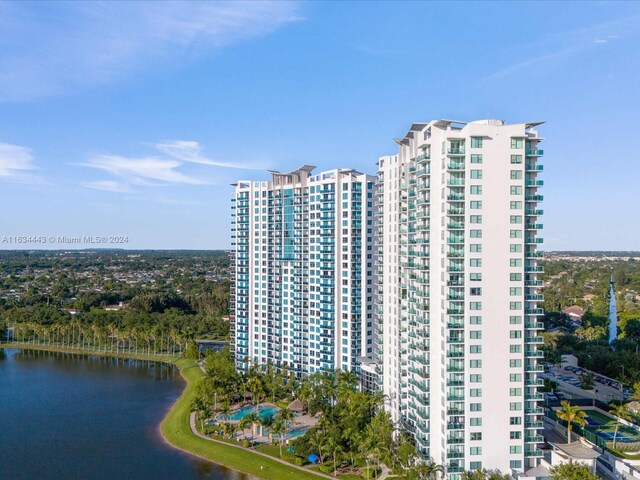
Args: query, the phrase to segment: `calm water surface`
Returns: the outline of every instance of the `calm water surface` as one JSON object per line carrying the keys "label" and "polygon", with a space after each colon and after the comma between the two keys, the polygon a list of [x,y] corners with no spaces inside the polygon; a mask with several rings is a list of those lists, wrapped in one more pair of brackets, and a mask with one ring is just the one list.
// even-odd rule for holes
{"label": "calm water surface", "polygon": [[177,369],[172,366],[158,363],[22,350],[0,350],[0,479],[189,479],[250,480],[250,477],[192,457],[165,445],[158,432],[158,426],[164,415],[185,387]]}

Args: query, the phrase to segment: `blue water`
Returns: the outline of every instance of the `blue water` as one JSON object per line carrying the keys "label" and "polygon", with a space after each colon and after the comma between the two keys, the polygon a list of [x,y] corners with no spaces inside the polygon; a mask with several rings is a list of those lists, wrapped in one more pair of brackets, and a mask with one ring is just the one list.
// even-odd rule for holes
{"label": "blue water", "polygon": [[[228,420],[233,421],[239,421],[243,419],[247,415],[255,411],[255,406],[248,406],[241,409],[228,417]],[[269,406],[259,406],[258,409],[259,413],[258,414],[261,419],[264,419],[268,417],[274,416],[277,411],[278,411],[277,407]]]}
{"label": "blue water", "polygon": [[617,339],[617,323],[618,319],[617,312],[617,306],[614,288],[613,276],[612,274],[610,284],[610,293],[609,316],[609,342],[610,344]]}
{"label": "blue water", "polygon": [[308,430],[307,428],[295,428],[288,432],[287,431],[286,437],[288,438],[292,438],[300,436],[305,434]]}
{"label": "blue water", "polygon": [[245,480],[253,478],[180,452],[165,444],[160,435],[158,426],[164,415],[183,390],[184,384],[174,366],[159,363],[10,349],[0,350],[0,479],[76,480],[110,480],[114,479],[159,480]]}

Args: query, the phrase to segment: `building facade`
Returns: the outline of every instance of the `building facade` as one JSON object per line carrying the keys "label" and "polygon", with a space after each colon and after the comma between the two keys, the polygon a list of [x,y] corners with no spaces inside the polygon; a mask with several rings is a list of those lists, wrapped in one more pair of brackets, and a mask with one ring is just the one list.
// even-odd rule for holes
{"label": "building facade", "polygon": [[447,478],[458,479],[462,471],[486,468],[512,473],[523,472],[538,463],[542,415],[538,359],[543,355],[536,347],[543,342],[538,332],[542,328],[538,274],[542,271],[537,250],[542,230],[538,173],[542,170],[536,123],[508,125],[495,119],[468,123],[440,120],[413,124],[405,137],[397,140],[398,154],[379,158],[376,197],[377,241],[375,314],[376,326],[375,351],[387,407],[395,420],[413,432],[419,451],[447,467]]}
{"label": "building facade", "polygon": [[263,365],[270,362],[276,365],[285,365],[299,377],[320,370],[342,369],[359,372],[361,358],[372,354],[373,298],[372,272],[374,255],[373,234],[373,209],[375,178],[352,170],[338,169],[312,175],[313,167],[305,166],[289,173],[271,172],[271,181],[241,181],[236,184],[233,202],[234,226],[234,291],[232,296],[234,352],[238,369],[245,370],[251,365]]}

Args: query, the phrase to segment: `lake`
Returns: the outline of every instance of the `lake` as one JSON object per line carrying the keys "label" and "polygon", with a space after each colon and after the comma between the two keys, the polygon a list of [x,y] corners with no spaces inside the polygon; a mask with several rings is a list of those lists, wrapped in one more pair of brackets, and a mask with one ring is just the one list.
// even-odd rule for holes
{"label": "lake", "polygon": [[172,448],[163,442],[158,427],[164,415],[183,390],[184,384],[177,369],[172,365],[151,362],[13,349],[0,350],[0,480],[33,479],[181,479],[249,480],[253,477],[203,461]]}

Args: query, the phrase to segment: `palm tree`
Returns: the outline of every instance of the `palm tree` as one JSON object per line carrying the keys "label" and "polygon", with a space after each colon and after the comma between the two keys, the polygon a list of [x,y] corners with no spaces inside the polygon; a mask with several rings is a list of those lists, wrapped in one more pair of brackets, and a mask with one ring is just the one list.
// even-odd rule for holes
{"label": "palm tree", "polygon": [[[242,430],[243,434],[246,429],[251,429],[253,426],[253,420],[252,415],[254,414],[249,414],[247,415],[246,415],[240,420],[238,424],[238,428]],[[252,439],[253,437],[253,432],[251,438]]]}
{"label": "palm tree", "polygon": [[562,420],[567,422],[568,439],[567,443],[571,443],[571,439],[572,423],[575,423],[583,428],[586,425],[587,421],[586,419],[587,415],[585,411],[581,410],[579,406],[573,406],[567,401],[562,401],[561,404],[562,409],[556,412],[558,418]]}
{"label": "palm tree", "polygon": [[253,441],[253,439],[255,432],[255,428],[258,423],[260,423],[260,418],[258,414],[254,412],[245,415],[242,420],[247,422],[250,426],[251,428],[251,441]]}
{"label": "palm tree", "polygon": [[630,400],[635,401],[640,401],[640,382],[635,382],[632,387],[632,393],[630,397]]}
{"label": "palm tree", "polygon": [[282,419],[276,418],[270,427],[269,430],[272,435],[278,435],[278,440],[280,453],[280,457],[282,457],[282,447],[287,429],[287,425]]}
{"label": "palm tree", "polygon": [[429,460],[416,466],[415,468],[417,472],[419,480],[434,480],[439,477],[444,478],[446,470],[444,466],[436,463],[433,459],[429,459]]}
{"label": "palm tree", "polygon": [[317,451],[317,453],[320,458],[321,463],[324,463],[323,453],[326,449],[326,432],[320,429],[315,432],[316,434],[310,438],[310,443]]}
{"label": "palm tree", "polygon": [[201,428],[204,432],[204,419],[211,415],[211,408],[205,400],[200,396],[198,396],[193,398],[192,405],[192,410],[195,411],[201,422]]}
{"label": "palm tree", "polygon": [[627,421],[632,421],[632,415],[628,408],[622,404],[620,405],[616,405],[608,412],[616,416],[617,421],[616,422],[616,426],[614,434],[613,443],[613,449],[615,450],[616,447],[617,435],[620,424],[620,420],[623,419]]}
{"label": "palm tree", "polygon": [[343,448],[338,438],[334,436],[329,436],[327,439],[326,446],[327,450],[331,453],[333,461],[334,470],[332,475],[336,476],[337,468],[337,458],[339,454],[343,453]]}

